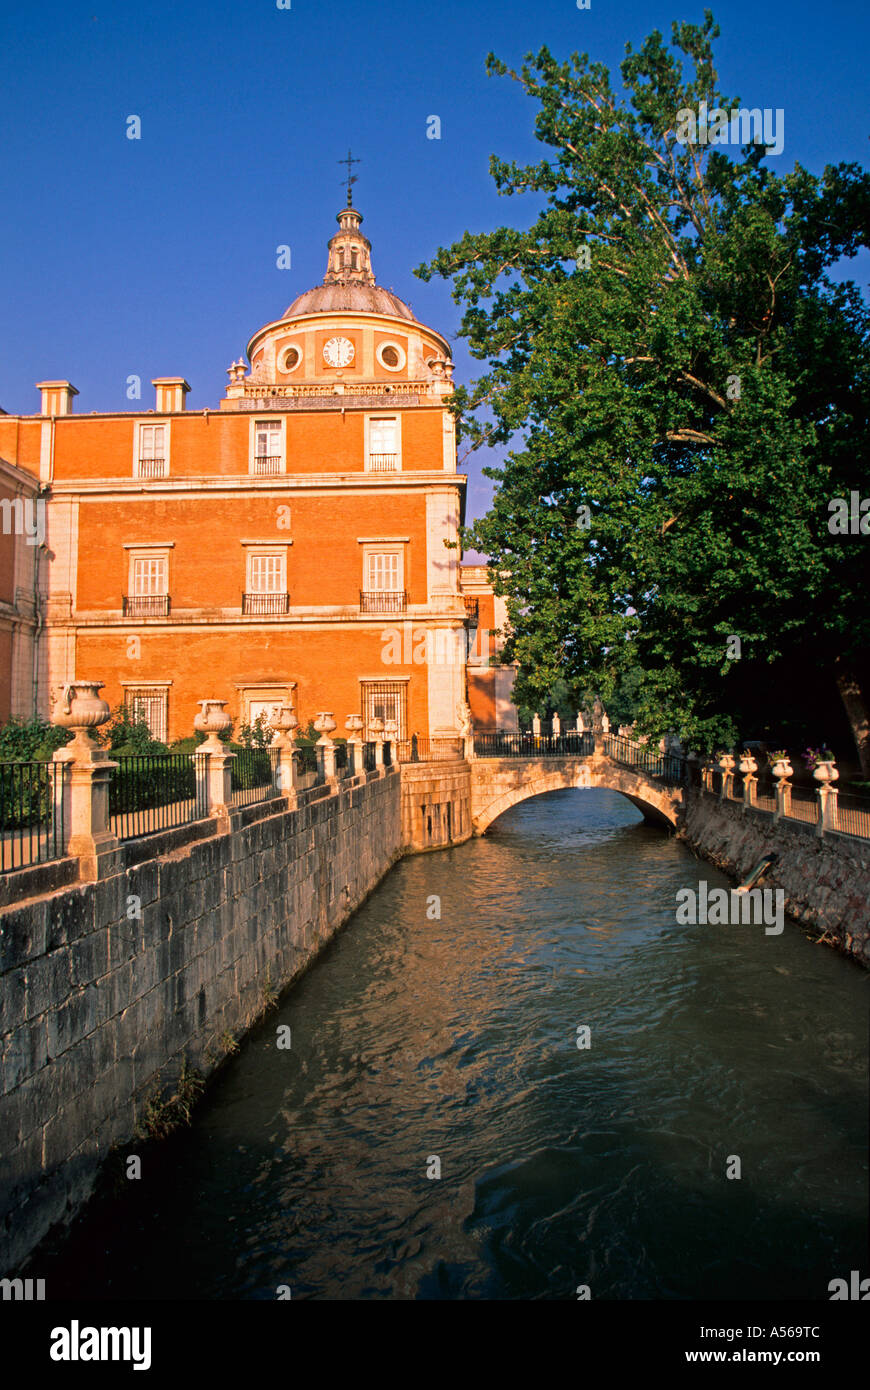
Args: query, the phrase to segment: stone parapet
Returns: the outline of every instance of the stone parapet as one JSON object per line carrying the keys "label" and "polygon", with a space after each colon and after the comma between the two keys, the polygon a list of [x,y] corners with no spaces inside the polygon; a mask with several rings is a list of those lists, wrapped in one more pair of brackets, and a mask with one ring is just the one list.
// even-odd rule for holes
{"label": "stone parapet", "polygon": [[109,1149],[130,1144],[151,1096],[171,1091],[184,1061],[205,1076],[225,1057],[228,1037],[238,1037],[262,1015],[271,1000],[303,972],[402,854],[401,783],[398,768],[387,768],[330,786],[302,789],[292,810],[283,797],[230,810],[222,822],[212,818],[120,846],[118,871],[88,882],[63,883],[64,863],[32,871],[42,895],[0,909],[0,1272],[16,1269],[55,1222],[68,1220],[87,1199]]}
{"label": "stone parapet", "polygon": [[829,830],[820,837],[814,824],[778,818],[773,813],[755,808],[748,815],[739,801],[726,802],[693,788],[689,793],[680,834],[698,854],[741,882],[765,855],[776,855],[775,861],[765,873],[764,886],[785,891],[784,911],[866,966],[870,963],[870,842]]}

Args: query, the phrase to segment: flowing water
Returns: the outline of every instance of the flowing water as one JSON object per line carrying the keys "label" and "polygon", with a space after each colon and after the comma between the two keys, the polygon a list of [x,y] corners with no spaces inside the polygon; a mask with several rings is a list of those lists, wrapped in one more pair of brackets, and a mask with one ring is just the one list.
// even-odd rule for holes
{"label": "flowing water", "polygon": [[[273,1299],[282,1285],[296,1298],[447,1299],[573,1298],[584,1283],[594,1299],[826,1299],[829,1280],[867,1266],[868,975],[789,922],[778,937],[757,926],[677,926],[674,895],[682,887],[732,885],[680,843],[641,822],[635,809],[615,792],[553,792],[512,808],[481,840],[401,862],[217,1079],[189,1129],[174,1137],[108,1213],[90,1214],[45,1272],[54,1296]],[[291,1028],[290,1050],[275,1046],[283,1025]]]}

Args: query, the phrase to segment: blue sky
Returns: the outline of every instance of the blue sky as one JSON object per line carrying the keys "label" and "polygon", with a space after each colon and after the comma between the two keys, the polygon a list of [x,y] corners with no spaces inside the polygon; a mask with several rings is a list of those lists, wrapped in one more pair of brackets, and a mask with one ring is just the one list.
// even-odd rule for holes
{"label": "blue sky", "polygon": [[[226,383],[225,369],[260,325],[279,316],[294,297],[323,278],[326,243],[344,198],[338,161],[350,145],[361,158],[354,200],[364,213],[378,280],[411,302],[417,316],[452,337],[461,317],[444,282],[421,283],[411,269],[462,234],[506,222],[527,226],[537,207],[531,199],[498,199],[488,172],[489,154],[531,161],[545,152],[533,139],[534,104],[510,80],[486,78],[483,61],[490,48],[511,64],[546,43],[557,58],[579,49],[615,68],[629,39],[636,47],[654,27],[669,38],[672,19],[701,22],[704,5],[678,0],[595,0],[582,12],[573,0],[441,0],[437,3],[296,0],[284,11],[271,0],[122,4],[43,3],[13,7],[5,0],[0,16],[4,77],[0,114],[4,207],[0,236],[0,406],[13,413],[38,409],[37,379],[68,378],[79,388],[77,411],[127,409],[125,378],[139,373],[149,402],[152,376],[181,374],[192,384],[189,408],[217,407]],[[866,73],[870,24],[866,0],[729,2],[711,6],[722,30],[717,57],[723,88],[755,106],[785,109],[785,149],[774,165],[789,170],[796,160],[815,171],[841,159],[867,162]],[[490,485],[480,478],[481,456],[466,464],[471,480],[469,517],[484,510]],[[457,379],[467,381],[476,367],[456,341]],[[276,246],[291,245],[292,269],[276,269]],[[127,116],[141,116],[142,140],[126,139]],[[426,139],[427,116],[441,116],[441,140]],[[848,272],[866,284],[866,258]]]}

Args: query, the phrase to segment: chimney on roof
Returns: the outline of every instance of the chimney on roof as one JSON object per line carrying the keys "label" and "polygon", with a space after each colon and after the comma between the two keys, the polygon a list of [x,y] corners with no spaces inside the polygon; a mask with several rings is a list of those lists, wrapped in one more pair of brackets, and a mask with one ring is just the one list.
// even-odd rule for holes
{"label": "chimney on roof", "polygon": [[36,386],[41,392],[42,401],[41,408],[41,414],[45,416],[70,414],[73,410],[72,399],[75,395],[79,394],[77,390],[68,380],[36,382]]}
{"label": "chimney on roof", "polygon": [[183,377],[152,379],[152,384],[156,389],[156,413],[175,413],[184,411],[186,407],[186,394],[192,389]]}

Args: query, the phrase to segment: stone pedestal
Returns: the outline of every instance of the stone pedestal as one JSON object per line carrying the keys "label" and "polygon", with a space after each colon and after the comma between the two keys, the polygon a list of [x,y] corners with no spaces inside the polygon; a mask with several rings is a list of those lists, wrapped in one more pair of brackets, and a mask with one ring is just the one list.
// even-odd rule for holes
{"label": "stone pedestal", "polygon": [[719,760],[719,765],[722,775],[720,793],[720,799],[725,800],[731,797],[733,785],[733,772],[735,760],[733,756],[725,754]]}
{"label": "stone pedestal", "polygon": [[109,785],[112,772],[118,767],[101,748],[75,740],[72,744],[56,751],[52,760],[63,770],[58,777],[58,788],[64,779],[66,786],[63,802],[63,846],[65,854],[79,859],[79,875],[84,881],[100,880],[118,872],[121,866],[120,842],[110,828],[109,811]]}
{"label": "stone pedestal", "polygon": [[220,818],[228,816],[231,804],[232,786],[232,765],[236,755],[226,751],[222,745],[212,746],[206,741],[198,750],[202,757],[203,774],[205,779],[205,802],[208,814]]}
{"label": "stone pedestal", "polygon": [[827,831],[834,831],[838,829],[838,789],[830,785],[823,785],[818,788],[819,810],[816,832],[820,837]]}
{"label": "stone pedestal", "polygon": [[819,810],[817,825],[817,834],[821,836],[828,830],[836,830],[838,826],[837,806],[838,790],[832,785],[839,777],[839,772],[832,758],[825,761],[818,762],[813,771],[813,777],[819,784],[818,790]]}
{"label": "stone pedestal", "polygon": [[61,811],[64,854],[79,859],[79,876],[89,881],[100,880],[118,872],[121,866],[120,842],[110,828],[109,809],[109,784],[112,773],[118,766],[90,737],[90,730],[100,727],[109,719],[109,706],[97,694],[104,684],[99,681],[74,681],[62,687],[52,715],[52,723],[73,731],[73,741],[53,754],[53,761],[59,767],[55,786],[56,814]]}
{"label": "stone pedestal", "polygon": [[364,720],[360,714],[352,714],[346,719],[345,726],[347,732],[348,776],[355,775],[363,772],[363,741],[361,737],[361,733],[364,727]]}

